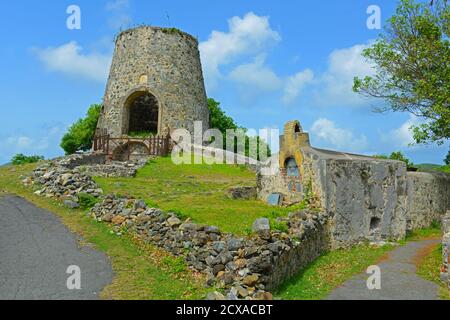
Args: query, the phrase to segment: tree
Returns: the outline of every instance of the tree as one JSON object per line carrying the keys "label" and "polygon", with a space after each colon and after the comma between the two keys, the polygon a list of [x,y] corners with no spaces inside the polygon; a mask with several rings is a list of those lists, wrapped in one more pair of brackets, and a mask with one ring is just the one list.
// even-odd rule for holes
{"label": "tree", "polygon": [[[247,128],[237,125],[235,121],[223,111],[220,107],[220,103],[212,98],[208,98],[208,106],[210,113],[210,124],[211,128],[217,129],[222,133],[223,137],[223,149],[226,149],[226,132],[228,129],[235,130],[240,129],[247,133]],[[267,148],[267,156],[270,156],[271,151],[269,147],[259,136],[255,137],[251,137],[247,135],[245,137],[245,155],[249,156],[250,152],[249,150],[250,142],[256,139],[257,151],[257,160],[263,160],[263,155],[259,147]],[[235,144],[235,152],[237,152],[237,147]]]}
{"label": "tree", "polygon": [[444,162],[446,165],[450,165],[450,150],[449,150],[445,159],[444,158]]}
{"label": "tree", "polygon": [[401,151],[396,151],[398,152],[393,152],[389,155],[391,156],[381,155],[375,155],[372,157],[376,158],[383,159],[388,159],[401,161],[405,162],[408,168],[414,166],[414,163],[407,158],[406,157]]}
{"label": "tree", "polygon": [[39,155],[27,156],[23,154],[19,153],[21,154],[17,154],[12,158],[11,163],[14,165],[19,165],[31,163],[35,163],[44,160],[44,157]]}
{"label": "tree", "polygon": [[210,112],[210,124],[211,128],[220,129],[221,133],[225,135],[227,129],[238,129],[239,127],[232,118],[225,114],[225,113],[220,107],[220,103],[212,98],[208,98],[208,108]]}
{"label": "tree", "polygon": [[100,114],[102,105],[94,104],[89,107],[89,108],[85,118],[80,119],[71,126],[68,131],[63,137],[60,146],[64,150],[66,154],[72,154],[78,151],[84,151],[89,150],[92,146],[92,142],[95,132],[97,124]]}
{"label": "tree", "polygon": [[374,65],[375,75],[354,79],[354,91],[365,96],[383,99],[387,102],[387,106],[377,109],[377,111],[397,111],[408,112],[424,120],[423,124],[412,127],[414,138],[417,143],[426,143],[435,142],[442,145],[450,136],[450,48],[449,43],[450,21],[450,11],[445,0],[436,0],[431,3],[427,2],[417,3],[413,0],[401,0],[395,15],[388,20],[386,28],[378,40],[369,48],[363,51],[363,56]]}

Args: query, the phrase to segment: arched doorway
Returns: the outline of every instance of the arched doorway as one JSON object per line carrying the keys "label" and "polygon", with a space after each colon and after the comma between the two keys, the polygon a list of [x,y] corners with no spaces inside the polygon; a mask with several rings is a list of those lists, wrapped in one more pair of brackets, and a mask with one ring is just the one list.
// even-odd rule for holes
{"label": "arched doorway", "polygon": [[123,133],[132,136],[143,136],[158,135],[159,104],[157,98],[152,94],[146,91],[138,91],[129,96],[125,104],[125,114],[123,126]]}

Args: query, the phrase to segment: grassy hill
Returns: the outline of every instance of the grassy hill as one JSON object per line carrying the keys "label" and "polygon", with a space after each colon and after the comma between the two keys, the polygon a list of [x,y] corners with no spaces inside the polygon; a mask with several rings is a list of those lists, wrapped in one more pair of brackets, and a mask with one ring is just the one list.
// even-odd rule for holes
{"label": "grassy hill", "polygon": [[420,171],[439,171],[446,172],[450,173],[450,165],[441,165],[435,164],[426,163],[422,164],[415,165],[419,170]]}

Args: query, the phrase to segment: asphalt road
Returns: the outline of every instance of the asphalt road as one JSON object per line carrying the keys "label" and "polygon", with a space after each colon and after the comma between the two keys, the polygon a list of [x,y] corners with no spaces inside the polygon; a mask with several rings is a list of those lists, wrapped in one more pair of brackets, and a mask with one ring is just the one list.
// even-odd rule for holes
{"label": "asphalt road", "polygon": [[[80,247],[79,242],[80,238],[68,230],[54,214],[39,208],[21,198],[13,196],[0,197],[0,300],[86,300],[99,299],[99,292],[112,281],[113,273],[109,259],[105,254],[88,247]],[[67,281],[70,276],[70,283],[75,284],[74,278],[75,272],[67,273],[69,266],[79,266],[81,289],[68,290]]]}
{"label": "asphalt road", "polygon": [[381,272],[381,289],[368,290],[367,285],[367,280],[370,275],[364,272],[355,276],[331,292],[327,299],[332,300],[439,300],[439,286],[433,282],[423,279],[416,274],[416,268],[414,260],[421,250],[432,245],[440,242],[440,239],[433,239],[407,243],[406,245],[399,247],[390,252],[386,260],[378,264]]}

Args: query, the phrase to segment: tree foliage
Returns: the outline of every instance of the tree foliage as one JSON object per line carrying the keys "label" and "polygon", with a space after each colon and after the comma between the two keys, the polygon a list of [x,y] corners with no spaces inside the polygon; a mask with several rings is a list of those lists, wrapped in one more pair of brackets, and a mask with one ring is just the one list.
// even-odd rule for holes
{"label": "tree foliage", "polygon": [[412,127],[414,137],[417,143],[426,143],[435,142],[442,145],[450,136],[450,48],[449,44],[450,12],[446,0],[435,0],[431,4],[427,1],[418,3],[413,0],[400,0],[396,14],[389,19],[383,33],[372,46],[364,51],[363,56],[375,67],[375,74],[364,78],[354,78],[354,91],[366,96],[384,99],[388,106],[376,109],[380,111],[406,111],[425,121],[421,124]]}
{"label": "tree foliage", "polygon": [[389,155],[391,156],[383,155],[374,155],[373,157],[381,159],[388,159],[402,161],[406,163],[407,167],[413,167],[414,165],[414,163],[404,155],[401,151],[396,151],[398,152],[393,152]]}
{"label": "tree foliage", "polygon": [[92,142],[97,124],[100,115],[101,109],[101,105],[94,104],[89,107],[85,118],[80,119],[71,126],[68,131],[63,137],[60,146],[64,150],[66,154],[72,154],[78,151],[84,151],[89,150],[92,146]]}
{"label": "tree foliage", "polygon": [[444,162],[446,165],[450,165],[450,150],[449,150],[445,159],[444,158]]}
{"label": "tree foliage", "polygon": [[[208,106],[210,113],[210,124],[211,128],[217,129],[222,133],[223,137],[223,149],[226,149],[226,133],[228,129],[235,130],[242,129],[245,133],[248,131],[245,127],[240,126],[229,116],[220,108],[220,103],[212,98],[208,98]],[[267,156],[270,156],[271,152],[269,147],[259,136],[251,137],[246,134],[245,138],[245,155],[249,156],[250,152],[249,147],[251,142],[256,142],[257,148],[257,160],[264,160],[264,154],[261,149],[267,148]],[[237,147],[235,144],[235,152],[237,152]]]}
{"label": "tree foliage", "polygon": [[14,165],[23,165],[21,164],[35,163],[44,160],[44,157],[42,156],[37,155],[27,156],[23,154],[19,153],[21,154],[17,154],[12,158],[11,163]]}

